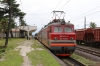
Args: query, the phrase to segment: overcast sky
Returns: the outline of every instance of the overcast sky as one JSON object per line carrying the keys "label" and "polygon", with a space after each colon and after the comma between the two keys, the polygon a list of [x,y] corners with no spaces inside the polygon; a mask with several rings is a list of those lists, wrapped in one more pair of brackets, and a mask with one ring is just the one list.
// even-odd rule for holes
{"label": "overcast sky", "polygon": [[37,26],[37,28],[38,28],[36,32],[40,30],[43,25],[46,25],[52,18],[52,13],[50,13],[54,10],[58,10],[63,11],[66,13],[65,18],[66,22],[69,21],[75,25],[75,29],[84,28],[84,18],[86,15],[86,21],[87,27],[89,27],[89,23],[91,22],[95,22],[99,28],[100,26],[100,0],[16,0],[20,5],[20,9],[24,12],[26,13],[25,19],[27,24],[30,25],[34,26],[33,25]]}

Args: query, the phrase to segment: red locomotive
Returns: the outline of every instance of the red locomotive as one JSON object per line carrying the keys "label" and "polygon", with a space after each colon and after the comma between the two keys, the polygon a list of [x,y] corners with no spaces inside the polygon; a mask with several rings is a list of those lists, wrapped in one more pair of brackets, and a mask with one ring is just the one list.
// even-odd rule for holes
{"label": "red locomotive", "polygon": [[76,40],[77,44],[84,44],[89,46],[98,47],[100,46],[100,27],[97,28],[96,26],[96,28],[92,29],[94,28],[81,29],[76,30]]}
{"label": "red locomotive", "polygon": [[[41,42],[52,51],[55,55],[60,56],[70,56],[74,51],[76,47],[76,36],[74,30],[74,25],[70,23],[66,23],[64,19],[59,19],[61,18],[57,19],[55,17],[55,20],[54,18],[52,22],[51,22],[43,28],[41,29],[37,35],[37,39]],[[61,14],[65,12],[61,11],[53,11],[53,13],[57,15],[56,13],[60,13]]]}

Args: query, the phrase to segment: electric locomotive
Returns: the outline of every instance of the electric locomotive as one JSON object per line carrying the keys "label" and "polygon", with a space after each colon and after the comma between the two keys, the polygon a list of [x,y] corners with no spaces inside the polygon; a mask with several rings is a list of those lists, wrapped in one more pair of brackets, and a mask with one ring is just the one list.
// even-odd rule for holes
{"label": "electric locomotive", "polygon": [[[38,40],[41,42],[52,51],[55,55],[60,56],[70,56],[74,51],[76,47],[76,35],[74,31],[74,25],[69,22],[67,24],[64,19],[63,17],[63,19],[57,18],[59,19],[54,18],[56,19],[53,19],[50,23],[40,30],[37,36],[38,36]],[[57,16],[56,12],[58,13],[62,13],[61,14],[65,12],[61,11],[53,11],[55,15],[56,14]]]}

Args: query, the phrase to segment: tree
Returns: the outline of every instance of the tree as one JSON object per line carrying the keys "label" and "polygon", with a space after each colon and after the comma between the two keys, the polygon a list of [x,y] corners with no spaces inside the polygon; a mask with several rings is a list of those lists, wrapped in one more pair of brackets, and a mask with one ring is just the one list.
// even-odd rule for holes
{"label": "tree", "polygon": [[26,14],[27,13],[21,12],[19,12],[18,16],[19,14],[19,18],[20,26],[26,26],[27,25],[24,20],[25,19],[23,19]]}
{"label": "tree", "polygon": [[[7,33],[8,23],[8,19],[6,18],[2,18],[0,21],[0,31],[3,31],[3,36],[5,32],[5,35]],[[3,38],[3,37],[2,36],[2,38]]]}
{"label": "tree", "polygon": [[95,22],[90,22],[90,26],[88,27],[93,28],[95,28],[97,25],[96,26]]}
{"label": "tree", "polygon": [[[18,18],[22,17],[21,20],[21,22],[26,24],[24,20],[23,19],[24,15],[25,17],[25,13],[24,12],[20,12],[22,11],[18,8],[19,6],[20,5],[15,3],[17,2],[14,0],[0,0],[0,5],[1,5],[2,3],[2,7],[0,6],[0,20],[0,24],[3,24],[1,23],[5,21],[1,21],[2,20],[6,20],[2,18],[6,18],[8,20],[6,22],[8,22],[7,25],[8,23],[6,31],[6,36],[5,47],[7,47],[9,35],[9,31],[11,33],[11,37],[13,37],[11,29],[15,27],[16,27],[14,19],[18,17],[20,17]],[[0,29],[4,29],[4,27],[0,27]]]}

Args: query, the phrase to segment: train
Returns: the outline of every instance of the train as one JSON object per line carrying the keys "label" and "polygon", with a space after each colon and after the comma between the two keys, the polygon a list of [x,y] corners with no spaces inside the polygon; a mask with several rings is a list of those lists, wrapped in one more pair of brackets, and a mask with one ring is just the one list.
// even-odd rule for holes
{"label": "train", "polygon": [[[63,19],[59,18],[55,18],[45,26],[43,26],[45,27],[41,29],[35,36],[36,40],[37,39],[44,45],[49,49],[57,56],[71,56],[75,50],[76,48],[76,35],[74,29],[74,25],[73,24],[69,22],[65,22],[65,21],[64,17]],[[61,13],[62,15],[63,11],[52,11],[55,13]]]}
{"label": "train", "polygon": [[75,30],[76,36],[76,40],[77,44],[82,44],[88,46],[96,47],[100,47],[100,27],[95,27],[97,28],[92,29],[94,28],[79,29]]}

